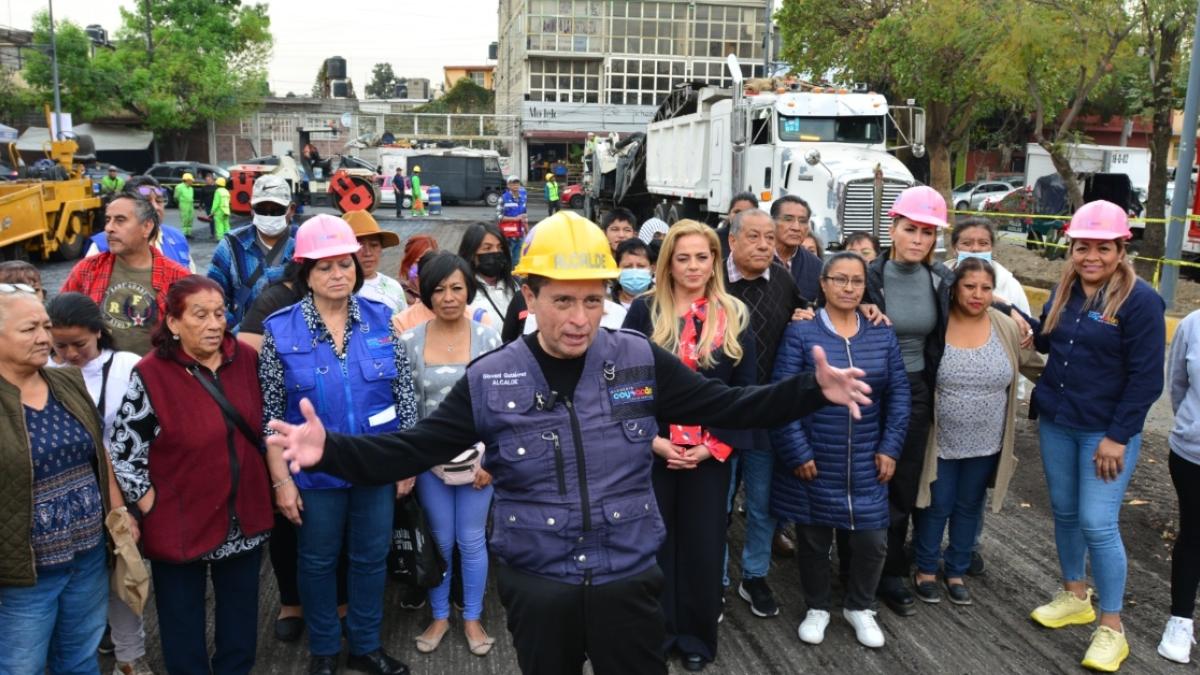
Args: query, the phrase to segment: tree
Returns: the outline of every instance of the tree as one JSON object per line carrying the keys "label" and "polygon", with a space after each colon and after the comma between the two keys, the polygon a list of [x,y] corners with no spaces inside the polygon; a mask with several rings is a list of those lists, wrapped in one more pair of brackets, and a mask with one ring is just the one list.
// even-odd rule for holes
{"label": "tree", "polygon": [[[60,82],[60,100],[63,111],[72,113],[76,119],[90,119],[110,112],[110,97],[115,86],[105,71],[97,66],[90,57],[91,49],[90,40],[82,28],[69,20],[57,22],[55,38]],[[24,78],[31,86],[31,95],[38,104],[53,104],[53,83],[48,12],[41,11],[33,16],[33,43],[45,47],[30,51],[23,73]]]}
{"label": "tree", "polygon": [[1001,102],[988,82],[988,64],[997,58],[990,35],[996,31],[997,9],[990,3],[932,0],[917,3],[900,0],[879,0],[868,3],[830,3],[825,0],[785,0],[776,17],[783,40],[782,57],[800,70],[810,73],[828,73],[840,81],[866,81],[895,98],[916,98],[926,111],[926,134],[932,185],[948,196],[952,185],[950,149],[967,136],[973,125]]}
{"label": "tree", "polygon": [[[1165,196],[1168,177],[1167,163],[1172,134],[1172,113],[1180,104],[1180,92],[1176,90],[1175,81],[1179,70],[1182,41],[1186,31],[1194,19],[1195,3],[1190,0],[1140,0],[1138,11],[1139,26],[1133,40],[1141,46],[1148,60],[1150,87],[1145,106],[1152,119],[1151,147],[1151,170],[1144,215],[1152,219],[1163,218],[1165,214]],[[1148,221],[1145,228],[1141,251],[1147,258],[1162,257],[1165,232],[1164,224]],[[1141,270],[1144,275],[1153,270]],[[1175,198],[1187,199],[1186,195]]]}
{"label": "tree", "polygon": [[[257,106],[265,89],[265,68],[272,48],[266,5],[243,5],[241,0],[218,0],[198,4],[189,0],[157,0],[153,3],[135,3],[133,11],[121,9],[122,21],[112,50],[100,49],[89,59],[90,44],[77,26],[62,21],[57,32],[64,107],[83,118],[122,114],[133,118],[160,137],[171,139],[176,155],[185,155],[184,133],[209,120],[239,118]],[[28,78],[42,95],[53,92],[47,57],[33,58]],[[48,42],[48,20],[43,19],[35,34],[35,42]],[[149,50],[145,41],[148,9],[153,49]]]}
{"label": "tree", "polygon": [[18,84],[10,74],[0,72],[0,122],[13,126],[19,124],[27,114],[35,110],[35,94],[28,88]]}
{"label": "tree", "polygon": [[495,106],[494,102],[495,96],[494,92],[483,88],[468,78],[462,78],[441,98],[416,108],[414,112],[421,113],[483,114],[494,114]]}
{"label": "tree", "polygon": [[1035,141],[1049,153],[1052,162],[1065,183],[1072,206],[1077,209],[1083,202],[1082,190],[1068,159],[1069,145],[1079,138],[1074,126],[1089,97],[1105,77],[1114,70],[1114,63],[1123,47],[1129,55],[1126,39],[1136,24],[1127,14],[1124,0],[1015,0],[1003,16],[1002,31],[997,37],[1001,51],[1008,58],[995,64],[992,81],[1000,92],[1014,99],[1025,101],[1032,120],[1032,130]]}
{"label": "tree", "polygon": [[372,80],[365,86],[365,93],[368,98],[392,98],[397,80],[390,63],[378,63],[373,67],[372,76]]}

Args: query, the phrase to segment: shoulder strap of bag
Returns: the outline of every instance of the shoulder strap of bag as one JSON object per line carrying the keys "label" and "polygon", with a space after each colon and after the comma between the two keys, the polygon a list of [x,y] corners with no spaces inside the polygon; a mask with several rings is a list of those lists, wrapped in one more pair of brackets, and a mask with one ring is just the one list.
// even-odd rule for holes
{"label": "shoulder strap of bag", "polygon": [[272,264],[278,259],[287,243],[289,237],[285,235],[281,235],[265,256],[258,267],[251,276],[245,283],[245,287],[249,289],[253,289],[256,283],[265,271],[268,266]]}
{"label": "shoulder strap of bag", "polygon": [[105,363],[102,368],[102,376],[99,397],[97,407],[102,421],[106,416],[106,404],[107,384],[113,362],[115,359],[115,352],[113,352]]}
{"label": "shoulder strap of bag", "polygon": [[233,423],[253,446],[261,448],[262,444],[262,437],[253,430],[244,418],[228,400],[217,386],[209,379],[201,374],[198,366],[190,366],[188,370],[218,405],[226,419]]}

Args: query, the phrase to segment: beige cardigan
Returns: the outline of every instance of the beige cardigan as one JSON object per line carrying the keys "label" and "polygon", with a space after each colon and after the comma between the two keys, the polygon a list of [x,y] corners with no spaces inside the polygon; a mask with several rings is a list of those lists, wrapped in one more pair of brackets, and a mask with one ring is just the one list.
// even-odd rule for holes
{"label": "beige cardigan", "polygon": [[[988,308],[988,314],[1011,363],[1013,375],[1008,390],[1007,414],[1001,443],[1000,459],[991,485],[994,489],[992,500],[992,512],[999,512],[1018,461],[1015,452],[1015,420],[1017,408],[1017,394],[1020,375],[1024,375],[1032,381],[1036,381],[1044,366],[1044,360],[1033,348],[1025,349],[1020,348],[1021,336],[1016,323],[1012,318],[993,308]],[[927,508],[931,500],[930,484],[937,479],[937,459],[938,455],[937,436],[936,391],[934,392],[934,413],[928,439],[916,507]]]}

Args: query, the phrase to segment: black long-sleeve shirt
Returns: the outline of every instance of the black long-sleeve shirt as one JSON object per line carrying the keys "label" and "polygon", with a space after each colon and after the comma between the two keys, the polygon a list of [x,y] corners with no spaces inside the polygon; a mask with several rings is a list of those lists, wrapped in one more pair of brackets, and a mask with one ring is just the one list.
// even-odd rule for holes
{"label": "black long-sleeve shirt", "polygon": [[[769,386],[732,387],[692,371],[670,352],[651,344],[656,378],[656,417],[660,422],[734,429],[774,427],[807,414],[827,404],[812,373],[803,373]],[[312,469],[339,476],[356,484],[385,484],[416,475],[436,465],[445,463],[479,440],[474,421],[468,378],[463,376],[432,414],[406,430],[377,435],[328,435],[322,460]],[[544,353],[535,333],[525,337],[550,387],[562,397],[571,395],[582,373],[584,359],[557,359]]]}

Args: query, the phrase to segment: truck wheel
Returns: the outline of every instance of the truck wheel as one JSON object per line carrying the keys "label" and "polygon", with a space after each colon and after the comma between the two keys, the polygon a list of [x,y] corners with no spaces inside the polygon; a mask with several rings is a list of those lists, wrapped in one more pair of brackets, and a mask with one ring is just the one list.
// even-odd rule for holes
{"label": "truck wheel", "polygon": [[668,226],[672,226],[679,221],[683,219],[680,214],[681,210],[680,205],[676,204],[670,206],[667,212],[667,217],[665,220]]}
{"label": "truck wheel", "polygon": [[78,259],[84,252],[89,240],[87,235],[84,231],[83,218],[79,212],[71,215],[68,227],[69,234],[60,244],[53,257],[63,261],[70,261]]}
{"label": "truck wheel", "polygon": [[582,209],[584,204],[584,197],[581,195],[574,195],[569,201],[569,208],[576,210]]}
{"label": "truck wheel", "polygon": [[495,192],[488,192],[485,197],[486,204],[491,207],[494,207],[499,204],[500,200],[499,194]]}

